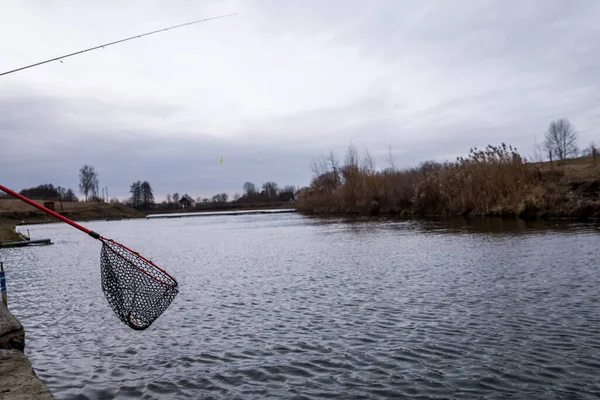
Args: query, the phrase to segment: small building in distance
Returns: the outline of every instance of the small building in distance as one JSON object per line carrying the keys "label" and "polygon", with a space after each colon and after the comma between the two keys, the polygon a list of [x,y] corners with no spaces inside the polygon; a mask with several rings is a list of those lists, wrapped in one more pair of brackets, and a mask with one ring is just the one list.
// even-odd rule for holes
{"label": "small building in distance", "polygon": [[194,207],[195,205],[195,200],[188,195],[186,193],[179,201],[180,206],[183,208],[187,208]]}

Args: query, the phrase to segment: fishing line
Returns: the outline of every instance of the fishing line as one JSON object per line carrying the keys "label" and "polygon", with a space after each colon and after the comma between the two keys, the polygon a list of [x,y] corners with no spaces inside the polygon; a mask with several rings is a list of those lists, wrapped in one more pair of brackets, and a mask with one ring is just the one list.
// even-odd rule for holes
{"label": "fishing line", "polygon": [[54,61],[59,61],[65,58],[106,47],[116,44],[142,37],[161,32],[185,26],[191,25],[216,19],[225,18],[231,16],[237,15],[237,12],[232,14],[222,15],[203,19],[185,23],[141,34],[140,34],[123,39],[100,45],[68,54],[43,61],[8,71],[0,73],[1,76],[37,66]]}

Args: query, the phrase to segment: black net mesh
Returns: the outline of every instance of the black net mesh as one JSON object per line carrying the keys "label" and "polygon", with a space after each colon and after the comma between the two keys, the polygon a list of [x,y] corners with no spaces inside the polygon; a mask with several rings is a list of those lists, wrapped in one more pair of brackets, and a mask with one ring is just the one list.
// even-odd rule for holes
{"label": "black net mesh", "polygon": [[116,242],[102,238],[103,244],[101,254],[101,278],[103,291],[111,307],[120,320],[132,328],[138,330],[144,330],[165,311],[178,293],[178,286],[176,281],[167,274],[135,253]]}

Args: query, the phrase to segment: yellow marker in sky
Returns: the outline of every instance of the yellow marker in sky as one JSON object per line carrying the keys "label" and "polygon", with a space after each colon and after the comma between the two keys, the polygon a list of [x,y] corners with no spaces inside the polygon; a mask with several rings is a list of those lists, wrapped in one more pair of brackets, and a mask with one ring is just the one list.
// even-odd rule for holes
{"label": "yellow marker in sky", "polygon": [[223,161],[223,158],[221,155],[220,161],[221,165]]}

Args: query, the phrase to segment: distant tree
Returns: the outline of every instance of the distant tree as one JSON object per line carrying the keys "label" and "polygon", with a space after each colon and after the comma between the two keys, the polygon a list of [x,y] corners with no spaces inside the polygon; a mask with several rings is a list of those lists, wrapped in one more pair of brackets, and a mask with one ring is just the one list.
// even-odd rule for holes
{"label": "distant tree", "polygon": [[72,189],[68,189],[63,200],[67,202],[77,202],[78,200]]}
{"label": "distant tree", "polygon": [[577,146],[577,139],[578,135],[571,124],[568,119],[563,118],[551,122],[545,137],[545,144],[546,150],[550,153],[557,159],[562,161],[563,160],[570,156],[576,156],[578,151]]}
{"label": "distant tree", "polygon": [[58,189],[51,184],[43,184],[36,187],[21,190],[20,193],[24,196],[31,198],[43,199],[48,200],[60,200],[60,195]]}
{"label": "distant tree", "polygon": [[93,166],[84,165],[79,172],[79,181],[80,179],[79,188],[81,193],[85,195],[86,202],[90,195],[96,197],[98,193],[98,187],[99,183],[98,179],[98,175]]}
{"label": "distant tree", "polygon": [[115,197],[114,197],[110,199],[109,203],[112,204],[119,204],[121,203],[119,199]]}
{"label": "distant tree", "polygon": [[582,156],[589,157],[593,157],[594,163],[595,165],[598,154],[598,148],[595,143],[596,142],[592,141],[589,146],[582,150]]}
{"label": "distant tree", "polygon": [[212,197],[213,203],[226,203],[228,199],[228,194],[226,193],[221,193],[217,194]]}
{"label": "distant tree", "polygon": [[180,197],[179,193],[176,192],[172,194],[171,199],[172,197],[172,202],[178,206],[179,206],[179,203]]}
{"label": "distant tree", "polygon": [[245,182],[243,186],[243,189],[246,195],[249,196],[256,193],[257,191],[255,186],[254,183],[250,182]]}
{"label": "distant tree", "polygon": [[76,197],[71,189],[67,189],[60,186],[55,187],[51,184],[43,184],[36,187],[31,188],[27,188],[20,191],[20,194],[33,199],[53,200],[61,202],[68,202],[77,201]]}
{"label": "distant tree", "polygon": [[596,143],[592,141],[586,148],[582,149],[581,154],[581,155],[586,157],[593,156],[594,150],[598,149],[597,148],[595,144]]}
{"label": "distant tree", "polygon": [[152,207],[155,203],[154,198],[153,191],[149,182],[147,181],[138,181],[131,184],[130,188],[130,192],[132,196],[130,201],[132,206],[135,208],[148,208]]}
{"label": "distant tree", "polygon": [[142,204],[142,184],[141,180],[136,182],[132,183],[130,187],[131,199],[131,205],[135,208],[139,208]]}
{"label": "distant tree", "polygon": [[56,189],[58,195],[58,199],[60,204],[61,209],[63,208],[63,204],[64,198],[65,198],[67,193],[67,189],[60,186],[59,185]]}
{"label": "distant tree", "polygon": [[203,197],[202,202],[206,207],[210,201],[208,198],[204,198]]}
{"label": "distant tree", "polygon": [[296,190],[294,186],[291,185],[287,185],[282,188],[279,192],[278,196],[280,201],[287,201],[292,200],[295,198],[295,194]]}
{"label": "distant tree", "polygon": [[172,199],[170,194],[168,193],[166,196],[166,203],[168,204],[172,203]]}
{"label": "distant tree", "polygon": [[140,190],[141,188],[142,207],[147,208],[152,207],[154,204],[154,198],[153,191],[149,182],[144,180],[141,184]]}
{"label": "distant tree", "polygon": [[59,199],[60,200],[61,200],[66,196],[67,190],[67,189],[60,186],[57,186],[56,189]]}
{"label": "distant tree", "polygon": [[88,198],[89,203],[90,202],[96,202],[100,203],[104,201],[100,196],[96,195],[93,195]]}
{"label": "distant tree", "polygon": [[273,199],[277,197],[278,193],[278,187],[277,183],[273,182],[264,182],[262,186],[263,192],[267,195],[269,199]]}
{"label": "distant tree", "polygon": [[239,193],[235,193],[232,198],[234,202],[235,201],[236,202],[240,200],[241,196]]}

